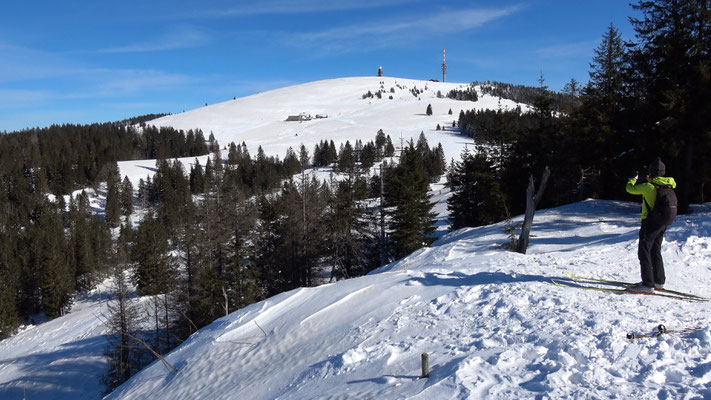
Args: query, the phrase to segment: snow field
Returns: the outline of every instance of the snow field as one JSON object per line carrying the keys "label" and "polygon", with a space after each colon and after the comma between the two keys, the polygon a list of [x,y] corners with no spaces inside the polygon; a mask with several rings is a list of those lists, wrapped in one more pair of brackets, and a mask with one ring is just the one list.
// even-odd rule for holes
{"label": "snow field", "polygon": [[[494,246],[503,236],[501,225],[456,231],[431,246],[365,277],[286,293],[218,320],[167,358],[181,369],[174,378],[156,363],[107,398],[176,398],[329,399],[366,398],[378,399],[485,398],[704,398],[711,395],[707,386],[711,378],[711,333],[707,303],[694,303],[651,296],[614,294],[558,287],[550,279],[567,280],[566,270],[581,275],[634,280],[638,274],[636,256],[637,204],[587,200],[586,202],[537,213],[530,255],[525,256],[503,251]],[[705,211],[671,227],[669,236],[679,239],[664,244],[669,287],[707,295],[711,269],[686,264],[683,248],[706,251],[711,239],[693,235],[683,238],[688,226],[701,225],[711,214]],[[629,341],[627,332],[648,333],[661,322],[671,329],[696,326],[704,327],[692,333]],[[431,377],[420,380],[420,354],[429,353]]]}

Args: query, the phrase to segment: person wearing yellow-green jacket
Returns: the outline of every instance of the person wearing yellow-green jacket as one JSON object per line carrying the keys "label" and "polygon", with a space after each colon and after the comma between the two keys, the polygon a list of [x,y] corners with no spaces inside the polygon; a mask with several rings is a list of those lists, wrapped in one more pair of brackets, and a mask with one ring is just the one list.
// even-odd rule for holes
{"label": "person wearing yellow-green jacket", "polygon": [[648,166],[648,173],[646,182],[638,182],[637,177],[629,179],[625,190],[631,194],[643,196],[642,207],[641,226],[639,234],[638,256],[640,264],[642,282],[629,289],[632,291],[651,293],[655,289],[662,289],[666,279],[661,251],[662,242],[667,225],[657,223],[648,218],[650,212],[654,209],[657,197],[657,187],[664,186],[676,187],[676,183],[673,177],[665,177],[665,166],[659,157]]}

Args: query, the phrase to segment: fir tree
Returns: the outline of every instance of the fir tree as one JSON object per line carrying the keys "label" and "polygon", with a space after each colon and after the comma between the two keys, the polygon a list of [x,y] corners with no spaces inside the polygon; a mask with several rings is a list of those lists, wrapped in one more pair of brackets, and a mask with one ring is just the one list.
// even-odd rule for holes
{"label": "fir tree", "polygon": [[447,176],[447,185],[451,190],[452,195],[447,201],[447,207],[449,211],[449,217],[452,224],[451,229],[455,230],[464,227],[473,227],[491,224],[499,221],[505,217],[505,201],[499,184],[499,180],[492,163],[483,152],[473,154],[467,151],[462,154],[462,161],[454,161]]}
{"label": "fir tree", "polygon": [[144,219],[138,228],[131,255],[136,265],[135,278],[139,292],[143,295],[154,295],[166,293],[171,290],[174,274],[173,261],[169,253],[168,236],[164,224],[149,213]]}
{"label": "fir tree", "polygon": [[635,162],[644,163],[656,156],[662,156],[667,166],[667,171],[678,171],[680,210],[684,212],[691,201],[702,197],[700,191],[709,180],[711,164],[706,156],[711,150],[711,140],[708,133],[711,128],[711,104],[708,100],[711,94],[711,6],[707,0],[652,0],[639,2],[632,6],[642,17],[631,19],[638,41],[631,50],[630,73],[632,106],[635,110],[636,145],[641,149]]}
{"label": "fir tree", "polygon": [[128,219],[133,212],[133,186],[131,182],[128,178],[126,175],[121,186],[121,202],[120,200],[121,205],[122,215]]}
{"label": "fir tree", "polygon": [[301,166],[302,170],[308,168],[309,166],[310,157],[308,151],[304,145],[303,146],[303,142],[300,147],[299,159]]}
{"label": "fir tree", "polygon": [[338,156],[338,171],[344,173],[353,173],[355,166],[355,157],[353,148],[348,140],[342,148]]}
{"label": "fir tree", "polygon": [[428,196],[429,184],[426,173],[423,169],[420,154],[415,148],[411,141],[409,146],[402,150],[400,165],[395,168],[386,186],[386,199],[390,208],[389,214],[391,221],[390,227],[392,231],[392,251],[395,258],[401,258],[422,247],[431,244],[434,240],[430,235],[435,231],[434,220],[435,215],[432,211],[433,204]]}
{"label": "fir tree", "polygon": [[107,178],[107,191],[105,209],[105,218],[108,225],[113,228],[117,227],[119,225],[121,213],[121,196],[120,192],[121,186],[121,181],[116,164],[114,164],[109,168],[109,172]]}

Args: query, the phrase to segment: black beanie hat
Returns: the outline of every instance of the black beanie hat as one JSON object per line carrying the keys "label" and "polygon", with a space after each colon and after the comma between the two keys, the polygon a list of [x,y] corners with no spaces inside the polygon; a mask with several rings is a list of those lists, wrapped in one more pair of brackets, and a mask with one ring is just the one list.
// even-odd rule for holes
{"label": "black beanie hat", "polygon": [[661,160],[658,156],[648,167],[648,171],[650,175],[655,176],[664,176],[665,174],[665,166]]}

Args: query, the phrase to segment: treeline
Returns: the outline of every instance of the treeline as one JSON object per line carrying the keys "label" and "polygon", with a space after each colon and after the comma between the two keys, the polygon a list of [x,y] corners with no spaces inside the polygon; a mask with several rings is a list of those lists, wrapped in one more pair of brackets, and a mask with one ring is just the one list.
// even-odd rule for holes
{"label": "treeline", "polygon": [[148,114],[136,117],[128,118],[114,124],[131,126],[136,125],[140,125],[141,127],[145,127],[147,122],[166,116],[172,115],[168,113],[160,113],[156,114]]}
{"label": "treeline", "polygon": [[575,106],[579,105],[576,94],[575,83],[571,86],[567,84],[568,91],[560,92],[551,91],[544,87],[534,87],[522,85],[517,85],[493,81],[494,82],[487,81],[485,82],[477,82],[473,85],[478,85],[483,94],[510,100],[518,103],[527,104],[533,104],[539,97],[544,96],[549,98],[552,110],[558,112],[567,113],[571,111]]}
{"label": "treeline", "polygon": [[465,90],[457,89],[450,90],[447,94],[447,97],[451,99],[463,101],[473,101],[473,102],[478,100],[478,94],[475,88],[475,84],[473,84]]}
{"label": "treeline", "polygon": [[711,63],[711,14],[708,1],[680,1],[643,1],[633,6],[642,17],[632,20],[637,36],[635,41],[623,42],[617,29],[611,25],[595,50],[588,84],[578,91],[573,80],[567,87],[570,94],[577,93],[573,107],[564,113],[557,113],[561,99],[543,87],[537,90],[497,83],[481,86],[484,92],[532,104],[532,112],[522,113],[520,109],[460,112],[459,125],[463,133],[475,139],[480,148],[477,153],[464,154],[461,161],[455,162],[449,172],[449,183],[453,193],[448,205],[454,227],[475,226],[501,220],[524,211],[524,191],[530,174],[538,180],[547,165],[552,172],[541,206],[549,207],[590,198],[630,200],[624,189],[627,178],[639,172],[644,177],[648,163],[659,155],[664,161],[668,175],[676,178],[681,211],[687,213],[690,202],[707,202],[710,194],[711,158],[706,156],[711,150],[711,74],[708,67]]}
{"label": "treeline", "polygon": [[200,130],[186,132],[169,128],[146,127],[138,130],[133,127],[112,123],[85,125],[56,125],[0,135],[0,178],[7,191],[13,192],[13,196],[20,196],[16,188],[24,186],[19,181],[31,181],[36,185],[35,189],[41,192],[50,192],[57,195],[66,194],[79,188],[94,186],[97,182],[106,180],[105,166],[122,160],[167,158],[205,155],[208,151],[208,144]]}

